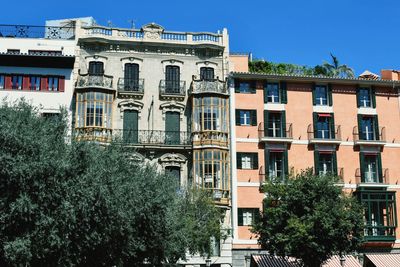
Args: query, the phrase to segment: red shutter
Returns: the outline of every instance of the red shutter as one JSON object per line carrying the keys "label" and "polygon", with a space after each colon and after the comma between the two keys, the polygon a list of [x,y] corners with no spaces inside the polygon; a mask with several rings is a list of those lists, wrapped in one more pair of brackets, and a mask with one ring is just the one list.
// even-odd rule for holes
{"label": "red shutter", "polygon": [[46,76],[42,76],[41,79],[41,91],[48,91],[47,84],[47,78]]}
{"label": "red shutter", "polygon": [[12,89],[12,84],[11,75],[6,75],[5,78],[5,89]]}
{"label": "red shutter", "polygon": [[60,76],[59,79],[59,85],[58,83],[59,89],[58,87],[59,91],[60,92],[64,92],[65,88],[65,78],[64,76]]}
{"label": "red shutter", "polygon": [[23,75],[25,76],[23,76],[23,80],[22,89],[25,90],[30,90],[30,76]]}

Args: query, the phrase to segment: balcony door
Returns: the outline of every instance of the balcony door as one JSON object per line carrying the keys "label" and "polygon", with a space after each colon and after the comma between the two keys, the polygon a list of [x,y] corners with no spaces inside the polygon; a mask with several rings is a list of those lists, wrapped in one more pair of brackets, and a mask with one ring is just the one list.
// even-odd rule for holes
{"label": "balcony door", "polygon": [[181,170],[179,166],[166,166],[165,169],[165,173],[168,174],[176,179],[177,185],[179,188],[180,184],[181,175]]}
{"label": "balcony door", "polygon": [[138,91],[139,89],[139,65],[134,63],[127,63],[126,65],[125,63],[124,78],[124,89],[130,91]]}
{"label": "balcony door", "polygon": [[373,117],[367,116],[363,116],[361,122],[361,139],[364,140],[377,140],[375,136],[374,127]]}
{"label": "balcony door", "polygon": [[102,62],[92,61],[90,62],[89,63],[89,68],[88,72],[90,76],[99,76],[104,75],[104,63]]}
{"label": "balcony door", "polygon": [[123,122],[123,141],[126,143],[138,143],[138,112],[133,110],[126,110],[124,111]]}
{"label": "balcony door", "polygon": [[166,93],[176,94],[180,93],[180,68],[177,66],[166,66],[165,79],[165,89]]}
{"label": "balcony door", "polygon": [[166,112],[165,127],[165,143],[168,144],[174,145],[175,144],[179,144],[180,142],[180,113],[178,112]]}
{"label": "balcony door", "polygon": [[210,81],[214,80],[214,68],[208,67],[201,67],[200,70],[200,78],[201,80]]}

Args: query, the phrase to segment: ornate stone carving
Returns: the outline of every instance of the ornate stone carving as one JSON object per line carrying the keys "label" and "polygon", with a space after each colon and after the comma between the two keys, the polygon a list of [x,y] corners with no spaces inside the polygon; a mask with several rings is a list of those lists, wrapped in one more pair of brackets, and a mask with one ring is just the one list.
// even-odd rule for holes
{"label": "ornate stone carving", "polygon": [[142,27],[142,31],[144,32],[144,39],[154,40],[158,40],[161,39],[161,35],[164,30],[164,28],[163,27],[159,25],[154,23],[150,23]]}
{"label": "ornate stone carving", "polygon": [[141,111],[143,108],[143,103],[132,99],[126,99],[128,100],[124,100],[118,103],[118,107],[120,108],[120,113],[121,119],[123,119],[123,115],[125,110],[134,110],[138,111],[138,118],[141,118]]}
{"label": "ornate stone carving", "polygon": [[164,168],[167,166],[176,166],[181,167],[186,163],[187,159],[186,157],[181,154],[175,153],[168,153],[163,155],[159,158],[159,162],[163,167]]}
{"label": "ornate stone carving", "polygon": [[164,121],[166,112],[170,111],[171,112],[179,112],[180,114],[180,119],[182,122],[184,115],[185,104],[179,103],[175,101],[169,101],[171,102],[164,103],[160,105],[160,109],[162,110],[162,116]]}

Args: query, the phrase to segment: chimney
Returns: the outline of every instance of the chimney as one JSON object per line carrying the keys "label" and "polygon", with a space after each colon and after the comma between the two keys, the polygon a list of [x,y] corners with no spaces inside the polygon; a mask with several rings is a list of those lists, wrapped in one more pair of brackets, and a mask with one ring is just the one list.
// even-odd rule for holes
{"label": "chimney", "polygon": [[381,76],[382,80],[396,80],[396,81],[400,79],[400,71],[394,70],[381,70]]}

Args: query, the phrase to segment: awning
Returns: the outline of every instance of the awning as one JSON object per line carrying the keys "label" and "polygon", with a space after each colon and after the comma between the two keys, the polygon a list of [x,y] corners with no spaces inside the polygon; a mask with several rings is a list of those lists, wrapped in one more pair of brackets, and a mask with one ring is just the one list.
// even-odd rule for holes
{"label": "awning", "polygon": [[400,265],[400,254],[365,254],[365,261],[369,261],[374,264],[375,267],[399,267]]}
{"label": "awning", "polygon": [[329,113],[318,113],[318,116],[321,117],[330,117],[333,115]]}
{"label": "awning", "polygon": [[270,255],[262,254],[254,254],[256,255],[252,255],[252,265],[250,266],[265,267],[301,267],[301,265],[298,260],[292,257],[283,257]]}
{"label": "awning", "polygon": [[[340,262],[340,256],[336,256],[338,255],[334,256],[333,256],[328,260],[324,263],[323,262],[322,267],[342,267],[341,263]],[[350,255],[347,255],[343,258],[345,258],[345,262],[344,267],[363,267],[355,257]]]}

